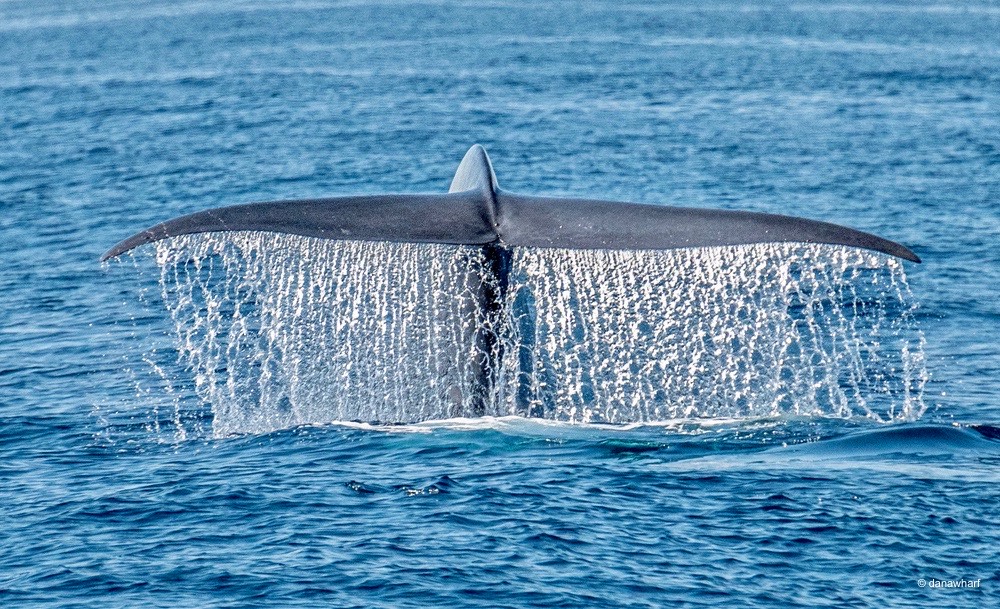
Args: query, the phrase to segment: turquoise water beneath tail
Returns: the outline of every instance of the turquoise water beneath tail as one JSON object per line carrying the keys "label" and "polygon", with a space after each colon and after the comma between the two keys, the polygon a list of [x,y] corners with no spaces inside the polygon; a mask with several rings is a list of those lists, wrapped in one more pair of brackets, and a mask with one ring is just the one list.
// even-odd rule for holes
{"label": "turquoise water beneath tail", "polygon": [[[989,607],[999,595],[1000,305],[1000,7],[986,3],[701,3],[291,2],[0,2],[0,536],[0,605],[14,607],[553,607],[743,606],[748,607]],[[477,254],[459,248],[345,244],[256,234],[170,240],[103,267],[97,259],[109,246],[147,225],[195,210],[252,201],[355,193],[444,191],[463,152],[476,141],[490,150],[501,186],[513,191],[781,213],[845,224],[905,243],[924,259],[922,266],[839,248],[772,245],[659,253],[515,252],[512,295],[498,334],[503,377],[485,413],[473,412],[467,399],[469,331],[447,286]]]}

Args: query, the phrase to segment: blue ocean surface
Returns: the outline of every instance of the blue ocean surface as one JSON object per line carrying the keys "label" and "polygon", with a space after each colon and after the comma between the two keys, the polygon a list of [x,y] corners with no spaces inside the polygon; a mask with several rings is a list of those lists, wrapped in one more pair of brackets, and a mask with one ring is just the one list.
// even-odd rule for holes
{"label": "blue ocean surface", "polygon": [[[4,607],[991,607],[1000,599],[1000,246],[1000,4],[983,2],[719,2],[235,1],[0,1],[0,604]],[[834,248],[758,248],[665,254],[526,252],[521,259],[511,360],[521,372],[489,413],[442,406],[438,377],[462,362],[431,339],[442,301],[441,260],[463,260],[461,250],[365,248],[250,234],[164,241],[102,266],[99,255],[131,233],[169,218],[221,205],[355,193],[444,192],[462,155],[473,142],[487,147],[503,187],[518,192],[788,214],[847,225],[907,244],[925,261],[920,265]]]}

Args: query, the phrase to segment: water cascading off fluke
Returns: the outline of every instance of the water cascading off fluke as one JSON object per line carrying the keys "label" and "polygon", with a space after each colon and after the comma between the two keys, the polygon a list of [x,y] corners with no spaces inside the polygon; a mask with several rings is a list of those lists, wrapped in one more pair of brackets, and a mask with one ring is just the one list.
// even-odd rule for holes
{"label": "water cascading off fluke", "polygon": [[782,216],[512,195],[499,189],[484,150],[476,146],[465,156],[448,195],[397,195],[258,204],[203,212],[158,225],[119,244],[106,258],[155,240],[164,298],[174,322],[179,355],[195,376],[195,390],[213,409],[214,433],[225,434],[336,420],[407,422],[454,417],[510,414],[573,421],[631,422],[683,417],[764,416],[791,414],[912,418],[922,412],[921,391],[926,375],[902,265],[883,253],[917,260],[906,247],[843,227]]}

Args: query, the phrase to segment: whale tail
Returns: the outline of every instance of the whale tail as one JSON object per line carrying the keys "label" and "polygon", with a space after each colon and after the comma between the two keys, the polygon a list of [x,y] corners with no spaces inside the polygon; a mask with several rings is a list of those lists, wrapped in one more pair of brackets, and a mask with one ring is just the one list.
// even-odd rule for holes
{"label": "whale tail", "polygon": [[165,221],[121,241],[102,256],[104,261],[144,244],[183,234],[236,231],[266,231],[329,239],[522,247],[582,249],[641,249],[654,250],[780,242],[818,243],[869,249],[914,262],[921,261],[908,247],[877,236],[835,224],[781,215],[742,211],[690,208],[584,199],[529,196],[500,190],[490,159],[481,145],[472,146],[458,167],[448,193],[368,195],[245,204],[208,210]]}
{"label": "whale tail", "polygon": [[916,262],[920,259],[904,245],[838,225],[792,217],[751,212],[673,207],[583,199],[528,196],[500,190],[489,156],[478,144],[468,151],[456,172],[448,194],[393,194],[269,202],[217,208],[169,220],[125,239],[105,253],[102,260],[116,257],[140,245],[185,234],[236,231],[266,231],[327,239],[468,245],[482,247],[481,265],[455,279],[473,300],[463,319],[451,320],[463,344],[473,344],[473,377],[461,386],[470,387],[466,396],[458,396],[456,405],[467,400],[474,416],[489,412],[499,393],[504,357],[504,312],[512,264],[512,247],[544,248],[656,250],[778,242],[822,243],[868,249]]}

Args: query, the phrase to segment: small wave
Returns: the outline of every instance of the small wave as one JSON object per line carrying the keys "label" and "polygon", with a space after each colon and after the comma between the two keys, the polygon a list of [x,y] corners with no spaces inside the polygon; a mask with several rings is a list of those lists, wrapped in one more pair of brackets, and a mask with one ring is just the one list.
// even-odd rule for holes
{"label": "small wave", "polygon": [[948,426],[932,424],[917,425],[892,425],[884,428],[861,431],[841,437],[784,448],[783,453],[822,458],[917,456],[948,455],[966,451],[1000,453],[1000,444],[972,427]]}
{"label": "small wave", "polygon": [[[327,423],[308,423],[301,428],[338,428],[388,434],[432,434],[436,432],[473,432],[492,431],[526,437],[536,436],[603,440],[618,437],[634,438],[676,436],[700,436],[708,434],[758,434],[781,430],[796,430],[818,426],[842,428],[846,426],[852,429],[857,425],[879,424],[863,418],[853,420],[840,418],[797,416],[731,418],[682,418],[660,421],[617,424],[609,423],[586,423],[510,415],[506,416],[459,417],[410,423],[387,423],[352,421],[331,421]],[[800,441],[816,437],[814,430],[804,436]],[[246,434],[234,434],[235,438]]]}
{"label": "small wave", "polygon": [[984,433],[978,426],[961,426],[937,424],[890,424],[873,428],[845,430],[830,426],[815,438],[787,436],[783,441],[753,450],[739,452],[724,450],[714,454],[691,455],[659,466],[674,471],[709,471],[717,473],[725,471],[815,471],[824,478],[845,470],[865,469],[873,472],[873,476],[887,474],[893,477],[904,476],[923,480],[942,479],[981,482],[985,480],[1000,481],[995,468],[1000,459],[1000,442],[991,437],[993,427]]}

